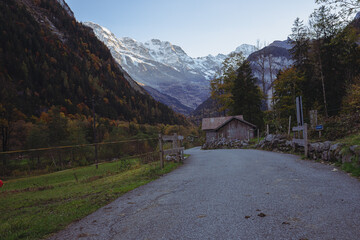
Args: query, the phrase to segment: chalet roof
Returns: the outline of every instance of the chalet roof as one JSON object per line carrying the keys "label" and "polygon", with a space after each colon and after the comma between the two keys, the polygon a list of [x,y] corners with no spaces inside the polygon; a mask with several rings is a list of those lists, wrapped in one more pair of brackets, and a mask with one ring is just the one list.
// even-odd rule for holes
{"label": "chalet roof", "polygon": [[[233,117],[231,116],[227,116],[229,117],[222,117],[204,118],[202,120],[202,130],[213,130],[227,121]],[[242,118],[241,114],[240,116],[237,116]]]}
{"label": "chalet roof", "polygon": [[239,115],[235,116],[220,117],[208,118],[203,118],[202,123],[202,130],[206,131],[207,130],[217,130],[225,125],[234,119],[236,119],[254,128],[256,128],[256,126],[248,122],[243,119],[243,115]]}

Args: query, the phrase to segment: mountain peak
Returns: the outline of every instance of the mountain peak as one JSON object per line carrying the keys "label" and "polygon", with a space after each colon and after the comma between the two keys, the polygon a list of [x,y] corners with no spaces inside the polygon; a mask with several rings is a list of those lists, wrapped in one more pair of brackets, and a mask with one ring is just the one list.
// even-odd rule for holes
{"label": "mountain peak", "polygon": [[[94,30],[99,39],[103,41],[109,48],[116,61],[124,68],[134,80],[148,87],[151,87],[159,91],[177,99],[184,105],[193,109],[209,97],[209,90],[208,85],[210,80],[219,72],[223,62],[228,56],[223,54],[219,54],[215,56],[209,55],[205,57],[191,58],[180,46],[174,45],[170,42],[154,38],[142,43],[128,37],[118,38],[117,41],[110,41],[106,35],[109,33],[105,30],[100,31]],[[236,51],[242,51],[245,57],[257,49],[253,46],[245,44],[238,47]]]}
{"label": "mountain peak", "polygon": [[248,44],[242,44],[236,48],[233,52],[238,53],[242,52],[243,56],[246,58],[252,53],[258,50],[255,46]]}
{"label": "mountain peak", "polygon": [[292,48],[293,47],[292,45],[292,41],[289,37],[287,40],[282,41],[276,40],[268,46],[281,47],[279,48],[284,48],[288,50]]}

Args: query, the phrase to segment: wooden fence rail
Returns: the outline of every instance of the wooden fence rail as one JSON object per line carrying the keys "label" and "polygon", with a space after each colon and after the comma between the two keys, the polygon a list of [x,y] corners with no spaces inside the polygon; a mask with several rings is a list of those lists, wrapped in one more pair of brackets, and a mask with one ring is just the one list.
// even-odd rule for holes
{"label": "wooden fence rail", "polygon": [[[181,161],[183,160],[184,156],[184,147],[180,147],[181,143],[181,142],[184,138],[183,136],[179,136],[175,133],[174,135],[165,135],[159,134],[159,145],[160,151],[159,149],[160,155],[160,160],[161,168],[165,167],[164,166],[164,155],[175,155],[176,161],[182,162]],[[163,147],[163,141],[171,141],[172,143],[172,148],[170,149],[164,150]]]}
{"label": "wooden fence rail", "polygon": [[[293,137],[293,142],[296,143],[301,146],[304,146],[304,151],[305,157],[308,157],[308,136],[307,129],[308,131],[307,125],[306,123],[302,126],[293,127],[292,129],[294,132],[298,132],[298,138]],[[299,138],[300,136],[300,132],[302,131],[303,133],[303,139]]]}

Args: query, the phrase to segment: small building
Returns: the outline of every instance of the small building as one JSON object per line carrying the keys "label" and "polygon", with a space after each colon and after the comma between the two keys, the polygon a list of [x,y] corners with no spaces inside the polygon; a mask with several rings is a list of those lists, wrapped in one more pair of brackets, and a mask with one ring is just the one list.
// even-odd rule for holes
{"label": "small building", "polygon": [[238,115],[236,116],[218,117],[210,118],[206,118],[202,119],[202,130],[206,132],[206,142],[211,142],[220,139],[224,138],[228,140],[246,140],[254,138],[255,129],[258,127],[244,120],[243,115]]}

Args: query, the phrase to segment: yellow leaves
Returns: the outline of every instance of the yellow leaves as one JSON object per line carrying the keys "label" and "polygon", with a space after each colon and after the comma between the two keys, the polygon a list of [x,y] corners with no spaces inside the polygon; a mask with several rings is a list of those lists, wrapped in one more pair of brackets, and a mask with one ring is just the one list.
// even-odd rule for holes
{"label": "yellow leaves", "polygon": [[342,105],[343,105],[343,112],[348,113],[353,113],[357,111],[360,111],[360,76],[356,78],[353,84],[352,83],[348,89],[347,93],[348,94],[344,97]]}
{"label": "yellow leaves", "polygon": [[53,57],[51,57],[50,60],[51,63],[56,64],[57,64],[57,60]]}
{"label": "yellow leaves", "polygon": [[211,97],[217,101],[220,105],[218,111],[221,112],[227,110],[232,103],[233,103],[231,90],[233,89],[234,85],[234,79],[232,78],[220,77],[221,78],[213,79],[210,84],[211,88]]}
{"label": "yellow leaves", "polygon": [[232,54],[229,58],[225,59],[222,67],[221,74],[222,76],[215,78],[210,81],[211,95],[212,98],[217,101],[219,105],[218,110],[220,112],[228,110],[233,103],[232,94],[232,89],[234,88],[234,84],[237,77],[237,73],[236,71],[239,67],[244,61],[244,57],[240,54]]}
{"label": "yellow leaves", "polygon": [[92,61],[93,65],[98,72],[99,68],[100,70],[101,64],[99,57],[98,57],[94,54],[92,53],[89,55]]}
{"label": "yellow leaves", "polygon": [[70,105],[72,105],[72,101],[69,99],[65,99],[65,102]]}
{"label": "yellow leaves", "polygon": [[[115,95],[115,99],[117,103],[118,102],[120,105],[124,105],[124,100]],[[125,99],[125,101],[126,101],[126,100]]]}

